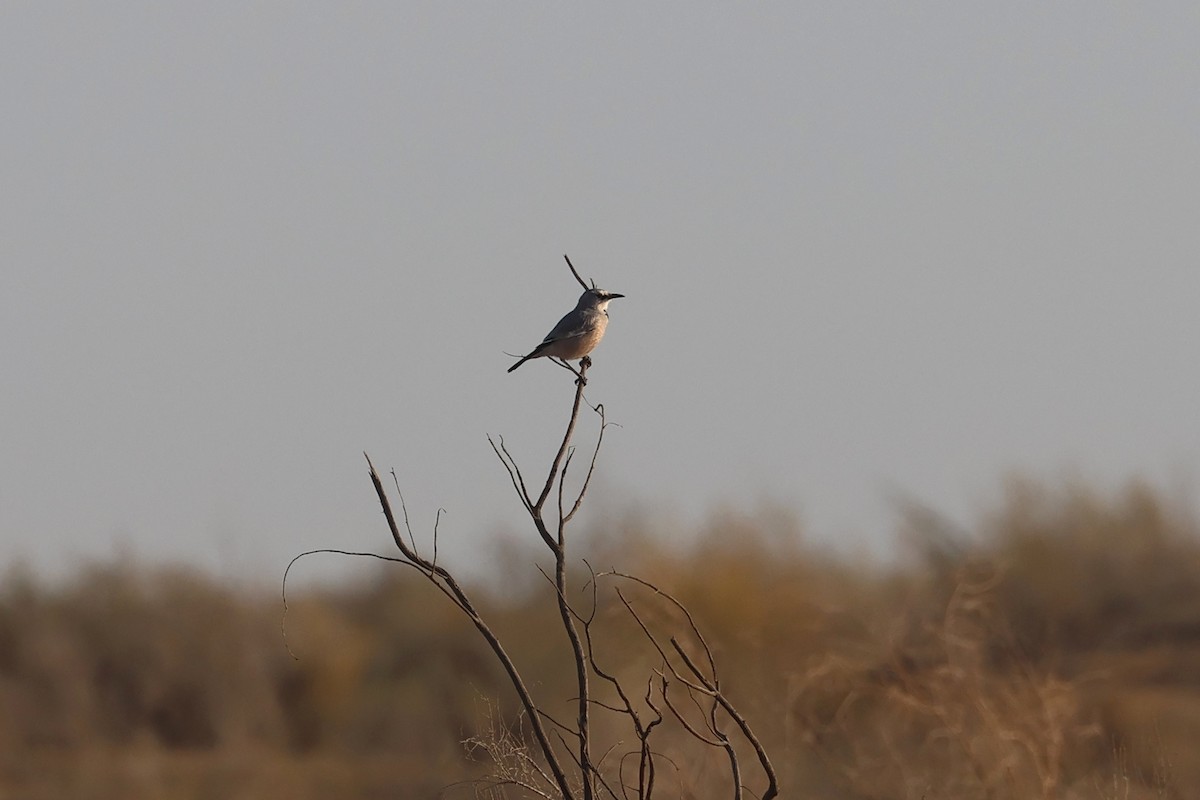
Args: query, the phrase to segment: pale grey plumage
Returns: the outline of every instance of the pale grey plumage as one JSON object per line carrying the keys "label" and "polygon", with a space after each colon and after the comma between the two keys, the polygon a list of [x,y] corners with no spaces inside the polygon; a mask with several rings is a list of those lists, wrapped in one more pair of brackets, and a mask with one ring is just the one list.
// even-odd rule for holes
{"label": "pale grey plumage", "polygon": [[511,372],[528,360],[540,357],[554,357],[566,360],[580,359],[592,351],[604,335],[608,321],[607,305],[613,299],[625,296],[593,288],[583,292],[574,310],[565,315],[538,346],[507,370]]}

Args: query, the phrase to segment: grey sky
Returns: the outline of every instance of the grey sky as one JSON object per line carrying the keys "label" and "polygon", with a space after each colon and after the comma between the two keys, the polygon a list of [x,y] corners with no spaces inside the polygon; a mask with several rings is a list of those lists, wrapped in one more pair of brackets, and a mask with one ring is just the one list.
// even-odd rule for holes
{"label": "grey sky", "polygon": [[24,4],[5,8],[0,31],[0,375],[0,562],[22,557],[53,574],[123,543],[146,560],[182,559],[207,569],[274,580],[289,555],[316,546],[387,549],[361,452],[397,471],[416,521],[425,526],[444,505],[443,546],[461,561],[478,560],[498,527],[520,525],[521,511],[484,434],[502,434],[530,470],[545,462],[569,404],[570,376],[543,360],[508,376],[505,352],[526,352],[578,298],[562,253],[619,299],[587,393],[620,424],[606,444],[596,503],[663,502],[684,516],[773,497],[800,510],[814,539],[885,545],[892,533],[886,494],[899,487],[951,513],[968,515],[997,495],[1000,476],[1014,468],[1052,477],[1072,469],[1103,483],[1138,474],[1195,488],[1200,441],[1200,313],[1200,8],[1195,3],[815,4],[316,4],[269,3]]}

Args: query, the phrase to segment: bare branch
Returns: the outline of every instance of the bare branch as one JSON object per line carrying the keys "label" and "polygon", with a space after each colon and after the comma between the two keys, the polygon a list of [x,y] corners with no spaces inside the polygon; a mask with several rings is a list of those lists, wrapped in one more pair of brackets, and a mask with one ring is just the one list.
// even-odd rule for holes
{"label": "bare branch", "polygon": [[[402,513],[405,528],[409,538],[410,545],[415,554],[417,548],[407,512],[403,494],[400,488],[395,470],[390,471],[399,499],[401,503]],[[370,463],[369,457],[367,462]]]}
{"label": "bare branch", "polygon": [[[560,545],[556,557],[556,569],[555,573],[558,604],[563,625],[569,640],[576,669],[576,677],[578,689],[578,714],[577,721],[579,737],[579,758],[580,766],[585,775],[593,771],[590,753],[590,718],[588,660],[572,615],[573,612],[565,596],[567,576],[565,557],[565,547]],[[592,800],[592,781],[585,779],[583,783],[583,792],[584,800]]]}
{"label": "bare branch", "polygon": [[673,605],[684,615],[695,638],[699,641],[705,653],[711,675],[715,675],[716,669],[711,650],[689,610],[684,604],[672,595],[661,589],[656,585],[639,577],[615,571],[611,571],[604,574],[622,578],[640,584],[667,600]]}
{"label": "bare branch", "polygon": [[585,291],[594,288],[594,281],[592,288],[587,285],[581,277],[573,265],[568,255],[564,254],[564,258],[576,280],[578,281]]}
{"label": "bare branch", "polygon": [[561,548],[564,544],[565,534],[565,528],[568,521],[569,517],[564,516],[564,506],[563,504],[565,483],[569,467],[575,451],[574,445],[568,449],[568,450],[558,482],[557,501],[558,522],[557,527],[557,540]]}
{"label": "bare branch", "polygon": [[416,569],[424,574],[420,567],[405,558],[390,557],[368,552],[358,552],[327,548],[320,548],[299,553],[290,560],[283,574],[281,590],[281,596],[283,608],[280,624],[281,636],[288,653],[294,660],[299,660],[298,656],[293,652],[288,641],[286,626],[287,615],[289,608],[287,600],[287,583],[291,568],[302,558],[316,554],[333,554],[369,558],[396,563]]}
{"label": "bare branch", "polygon": [[576,390],[571,414],[566,432],[558,451],[553,460],[545,485],[536,502],[532,504],[532,510],[538,512],[539,517],[542,508],[551,491],[574,432],[582,399],[583,389],[586,382],[585,377],[590,361],[584,357],[581,361],[581,368],[580,377],[576,384]]}
{"label": "bare branch", "polygon": [[665,650],[637,612],[618,587],[616,594],[641,629],[643,633],[660,655],[666,668],[670,670],[674,678],[684,684],[690,689],[698,692],[705,693],[710,691],[703,686],[693,683],[679,673],[671,662]]}
{"label": "bare branch", "polygon": [[596,579],[596,574],[589,561],[585,558],[581,559],[589,571],[590,577],[584,588],[591,587],[591,607],[588,616],[586,620],[580,619],[585,625],[590,625],[594,620],[598,610],[598,583]]}
{"label": "bare branch", "polygon": [[526,488],[520,471],[505,447],[503,437],[499,437],[500,444],[498,448],[495,442],[489,434],[487,439],[492,448],[505,467],[509,475],[515,490],[528,511],[532,509],[532,501]]}
{"label": "bare branch", "polygon": [[371,479],[395,543],[405,557],[426,572],[427,579],[453,599],[458,607],[466,614],[486,641],[505,670],[528,716],[540,748],[554,776],[563,800],[573,800],[574,796],[570,784],[538,714],[538,707],[511,658],[496,635],[475,608],[469,597],[448,571],[419,556],[407,544],[399,532],[391,505],[378,473],[367,455]]}
{"label": "bare branch", "polygon": [[665,674],[660,672],[661,683],[660,692],[665,704],[677,721],[697,740],[714,747],[721,747],[722,743],[714,739],[710,739],[707,735],[696,729],[676,707],[668,692],[669,682]]}
{"label": "bare branch", "polygon": [[446,513],[444,508],[439,507],[435,516],[435,522],[433,528],[433,556],[431,564],[436,568],[438,553],[438,540],[440,520],[442,514]]}
{"label": "bare branch", "polygon": [[538,714],[558,729],[572,736],[577,736],[577,732],[569,726],[559,721],[550,714],[542,709],[538,708]]}
{"label": "bare branch", "polygon": [[[595,771],[590,754],[590,699],[588,658],[576,625],[577,616],[566,597],[567,577],[565,530],[562,511],[565,474],[573,454],[571,443],[578,420],[590,359],[581,359],[571,412],[565,433],[551,464],[545,484],[536,501],[531,501],[517,467],[501,443],[501,447],[492,446],[506,466],[536,529],[555,557],[554,583],[558,608],[563,627],[569,641],[576,670],[577,692],[577,733],[579,744],[576,760],[583,775],[582,788],[583,800],[593,800],[595,781],[590,777]],[[550,533],[543,515],[544,506],[558,481],[559,520],[555,537]]]}
{"label": "bare branch", "polygon": [[[605,429],[607,425],[603,404],[601,403],[592,408],[600,415],[601,423],[595,446],[589,467],[582,486],[570,512],[562,520],[563,524],[569,522],[575,515],[581,506],[584,497],[588,489],[595,467],[603,439]],[[561,505],[560,507],[560,518],[561,516]]]}
{"label": "bare branch", "polygon": [[[754,749],[760,764],[768,780],[768,787],[762,796],[763,800],[770,800],[778,795],[778,783],[776,774],[768,756],[749,724],[720,690],[711,649],[699,631],[691,614],[680,601],[651,583],[639,578],[614,571],[604,574],[627,579],[647,587],[673,604],[685,615],[694,634],[701,645],[710,669],[711,679],[707,677],[686,653],[674,636],[670,640],[673,649],[681,657],[691,674],[700,681],[699,685],[687,679],[676,670],[662,647],[633,607],[618,588],[617,593],[622,602],[662,657],[667,668],[674,677],[692,690],[712,697],[731,718]],[[672,711],[678,715],[673,706]]]}
{"label": "bare branch", "polygon": [[614,800],[618,800],[618,797],[605,779],[599,768],[618,745],[618,743],[614,743],[607,749],[595,763],[593,767],[593,774],[602,787]]}
{"label": "bare branch", "polygon": [[[775,797],[778,793],[777,778],[772,765],[762,745],[745,719],[717,687],[715,676],[711,683],[706,679],[673,636],[671,642],[676,651],[681,657],[693,675],[703,682],[721,708],[735,723],[752,746],[768,779],[769,785],[767,791],[763,795],[764,800]],[[708,654],[711,662],[711,653]]]}

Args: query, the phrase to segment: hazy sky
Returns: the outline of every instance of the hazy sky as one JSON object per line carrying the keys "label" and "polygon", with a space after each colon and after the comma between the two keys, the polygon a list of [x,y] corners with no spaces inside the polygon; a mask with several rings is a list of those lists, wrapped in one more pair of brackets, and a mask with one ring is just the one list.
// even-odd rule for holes
{"label": "hazy sky", "polygon": [[1052,478],[1075,472],[1103,485],[1134,476],[1200,489],[1200,5],[1183,3],[823,4],[304,3],[260,1],[225,3],[21,3],[0,12],[0,564],[21,558],[54,575],[126,549],[149,561],[182,560],[221,574],[276,579],[291,554],[317,546],[387,551],[387,538],[361,454],[397,471],[415,521],[425,529],[443,506],[442,548],[459,563],[479,564],[500,528],[520,528],[522,512],[484,437],[501,434],[531,473],[548,459],[569,408],[571,376],[542,360],[504,374],[578,299],[563,253],[604,288],[619,292],[587,393],[612,419],[592,510],[659,502],[685,519],[772,499],[798,509],[812,539],[888,546],[896,520],[887,497],[902,490],[965,521],[997,498],[1008,470]]}

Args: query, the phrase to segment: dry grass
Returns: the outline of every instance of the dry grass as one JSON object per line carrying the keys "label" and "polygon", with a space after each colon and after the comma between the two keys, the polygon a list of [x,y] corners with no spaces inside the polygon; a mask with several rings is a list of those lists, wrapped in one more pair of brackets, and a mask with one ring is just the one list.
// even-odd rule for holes
{"label": "dry grass", "polygon": [[[894,799],[981,798],[1200,798],[1200,575],[1200,532],[1192,518],[1138,484],[1116,497],[1015,482],[1002,506],[963,536],[924,511],[908,515],[913,557],[904,568],[867,568],[811,552],[786,514],[718,515],[686,553],[654,547],[655,533],[628,519],[601,560],[647,576],[688,603],[715,649],[725,688],[754,724],[781,773],[785,797]],[[512,780],[538,780],[505,681],[469,628],[439,597],[404,574],[383,574],[357,585],[295,597],[287,622],[294,661],[280,642],[278,597],[235,590],[189,572],[110,565],[83,571],[65,586],[49,587],[14,569],[0,583],[0,798],[343,798],[436,797],[522,797],[516,784],[467,783],[506,763]],[[570,718],[571,675],[537,590],[485,604],[538,694]],[[719,753],[686,748],[684,737],[665,729],[659,746],[672,759],[660,785],[661,797],[723,798]],[[631,677],[655,663],[616,608],[604,607],[599,637],[609,662]],[[597,735],[607,746],[622,737],[618,718],[596,716]]]}

